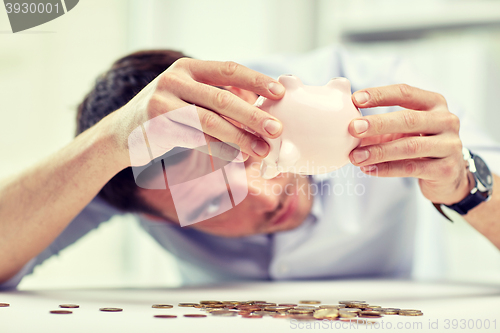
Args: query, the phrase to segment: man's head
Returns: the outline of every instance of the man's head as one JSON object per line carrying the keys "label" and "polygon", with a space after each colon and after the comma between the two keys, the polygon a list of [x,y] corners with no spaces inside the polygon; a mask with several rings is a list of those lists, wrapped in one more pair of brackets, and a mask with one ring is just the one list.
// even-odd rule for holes
{"label": "man's head", "polygon": [[[216,216],[190,226],[204,232],[227,237],[235,237],[286,230],[297,227],[305,219],[311,208],[311,201],[308,195],[299,189],[308,184],[308,178],[296,175],[284,174],[272,180],[264,180],[259,175],[260,159],[251,158],[245,162],[249,195],[237,206]],[[109,114],[125,105],[150,82],[164,71],[178,59],[185,56],[179,52],[164,50],[154,50],[134,53],[116,61],[108,71],[99,77],[94,87],[78,108],[77,123],[77,135],[94,125]],[[179,222],[170,191],[142,189],[136,185],[131,168],[126,168],[110,180],[102,189],[99,195],[110,204],[124,211],[147,214],[151,218],[175,223]],[[234,87],[224,87],[249,103],[255,102],[257,96],[251,92]],[[186,169],[187,159],[174,161],[170,167]],[[206,209],[213,211],[218,209],[218,202],[208,202]],[[190,159],[196,158],[196,154],[192,153]],[[198,214],[205,213],[202,208]]]}

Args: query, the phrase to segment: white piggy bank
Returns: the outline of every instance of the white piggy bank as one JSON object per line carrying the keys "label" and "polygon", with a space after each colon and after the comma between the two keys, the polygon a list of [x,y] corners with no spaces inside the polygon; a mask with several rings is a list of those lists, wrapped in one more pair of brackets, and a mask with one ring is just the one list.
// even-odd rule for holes
{"label": "white piggy bank", "polygon": [[260,96],[255,105],[279,119],[283,125],[283,131],[281,136],[275,139],[264,138],[270,146],[270,152],[267,157],[263,159],[261,166],[261,174],[264,179],[272,179],[282,172],[290,172],[298,174],[309,175],[328,173],[341,167],[349,162],[349,153],[360,144],[360,139],[355,138],[348,133],[348,126],[352,119],[362,116],[351,100],[350,82],[345,78],[334,78],[324,86],[306,86],[297,77],[289,75],[281,75],[278,80],[286,87],[286,92],[283,98],[277,102]]}

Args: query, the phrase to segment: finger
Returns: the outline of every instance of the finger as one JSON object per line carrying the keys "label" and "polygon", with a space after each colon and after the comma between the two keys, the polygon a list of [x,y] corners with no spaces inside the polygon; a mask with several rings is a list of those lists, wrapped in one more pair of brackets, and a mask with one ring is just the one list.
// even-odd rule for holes
{"label": "finger", "polygon": [[236,127],[213,111],[198,107],[197,109],[203,132],[214,138],[218,139],[220,141],[234,144],[240,147],[241,151],[255,157],[266,157],[270,149],[268,144],[262,139],[240,128]]}
{"label": "finger", "polygon": [[383,114],[371,115],[352,120],[348,128],[350,134],[355,137],[362,138],[386,134],[400,133],[411,134],[437,134],[449,130],[454,131],[458,133],[460,122],[457,116],[447,111],[442,111],[428,112],[408,110],[403,110]]}
{"label": "finger", "polygon": [[285,89],[283,85],[276,80],[234,62],[205,61],[193,59],[186,59],[183,63],[189,71],[193,79],[199,82],[211,85],[219,86],[230,85],[254,92],[267,98],[274,99],[279,99],[284,96]]}
{"label": "finger", "polygon": [[400,133],[396,134],[389,134],[377,135],[363,138],[360,144],[360,148],[361,147],[388,142],[396,140],[402,138],[402,137],[411,136],[410,134],[403,134]]}
{"label": "finger", "polygon": [[457,137],[448,136],[442,136],[438,137],[434,136],[427,136],[423,137],[417,136],[408,137],[384,143],[367,146],[355,149],[350,153],[351,162],[356,165],[367,165],[376,164],[384,162],[408,159],[424,158],[443,158],[461,150],[461,140]]}
{"label": "finger", "polygon": [[441,95],[437,93],[424,90],[404,84],[396,84],[387,86],[364,89],[354,93],[353,96],[353,101],[356,106],[361,108],[365,108],[383,106],[399,106],[410,109],[423,111],[432,109],[437,106],[447,105],[445,98]]}
{"label": "finger", "polygon": [[433,180],[446,181],[447,179],[451,179],[461,171],[458,169],[463,167],[455,162],[452,158],[436,159],[427,159],[416,159],[393,161],[359,167],[361,171],[372,176],[383,177],[412,177],[427,180]]}
{"label": "finger", "polygon": [[281,133],[282,129],[282,125],[280,121],[266,112],[248,103],[237,96],[226,90],[219,89],[212,86],[191,81],[175,88],[180,98],[195,104],[214,111],[221,115],[231,118],[237,122],[246,126],[262,136],[273,138],[278,137]]}

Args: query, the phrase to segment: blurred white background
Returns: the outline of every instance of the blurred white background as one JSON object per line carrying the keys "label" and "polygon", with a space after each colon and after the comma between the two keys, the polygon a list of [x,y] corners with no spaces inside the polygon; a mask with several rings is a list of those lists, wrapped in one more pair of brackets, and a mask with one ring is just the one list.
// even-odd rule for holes
{"label": "blurred white background", "polygon": [[[273,53],[303,52],[332,43],[343,42],[357,48],[366,48],[374,52],[396,53],[409,58],[422,73],[444,89],[448,98],[453,98],[467,108],[493,137],[500,141],[500,111],[495,99],[500,88],[500,1],[431,0],[173,0],[82,0],[72,11],[58,19],[25,32],[12,34],[5,11],[0,10],[0,112],[3,126],[0,132],[0,178],[9,177],[67,144],[73,138],[76,107],[95,80],[116,59],[133,51],[146,48],[172,48],[201,59],[233,60],[258,57]],[[114,219],[36,269],[35,273],[21,281],[21,289],[86,286],[174,286],[180,283],[175,260],[138,227],[132,216],[121,219]],[[425,218],[419,235],[416,277],[424,278],[434,277],[473,281],[500,281],[500,253],[467,224],[452,224]],[[444,239],[426,232],[436,222],[443,231]],[[446,257],[435,258],[432,251],[437,245],[446,248]]]}

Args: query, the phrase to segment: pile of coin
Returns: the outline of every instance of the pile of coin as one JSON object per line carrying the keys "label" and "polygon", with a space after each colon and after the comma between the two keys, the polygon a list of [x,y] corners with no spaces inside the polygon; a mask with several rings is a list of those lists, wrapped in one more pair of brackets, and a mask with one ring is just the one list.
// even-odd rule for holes
{"label": "pile of coin", "polygon": [[[178,303],[179,307],[195,308],[204,311],[212,316],[225,317],[237,317],[258,319],[266,316],[274,318],[284,318],[302,320],[358,320],[358,318],[369,319],[373,319],[380,318],[385,315],[418,316],[424,315],[420,310],[392,308],[384,308],[380,306],[370,304],[365,301],[339,301],[339,303],[334,305],[321,305],[321,301],[311,300],[307,300],[299,301],[298,304],[286,303],[276,303],[256,300],[244,301],[228,301],[204,300],[197,303]],[[175,306],[168,304],[153,304],[151,308],[158,309],[171,309]],[[105,312],[122,312],[123,308],[103,307],[98,310]],[[197,314],[184,314],[183,316],[189,318],[204,318],[208,315],[199,313]],[[56,314],[71,314],[73,311],[65,310],[53,310],[49,313]],[[61,304],[59,307],[64,309],[71,308],[79,308],[78,304]],[[171,315],[162,314],[153,316],[156,318],[177,318],[177,315]],[[10,305],[6,303],[0,303],[0,307],[9,307]]]}
{"label": "pile of coin", "polygon": [[365,318],[369,319],[380,318],[385,315],[420,316],[424,314],[419,310],[401,310],[397,308],[383,308],[377,305],[372,305],[364,301],[341,301],[335,305],[320,305],[321,301],[300,301],[299,304],[279,304],[271,302],[253,300],[247,301],[225,301],[205,300],[198,303],[179,303],[178,307],[188,307],[197,308],[208,313],[213,316],[222,316],[227,317],[240,316],[243,318],[261,318],[268,316],[275,318],[284,318],[304,320],[348,320],[356,318]]}

